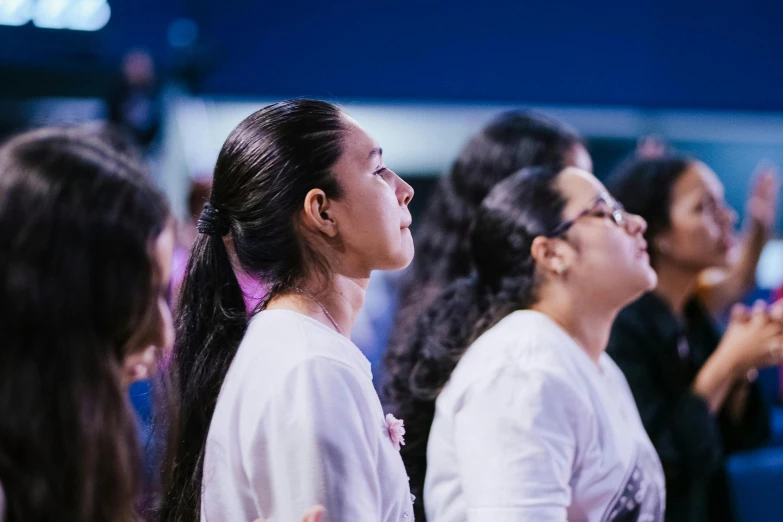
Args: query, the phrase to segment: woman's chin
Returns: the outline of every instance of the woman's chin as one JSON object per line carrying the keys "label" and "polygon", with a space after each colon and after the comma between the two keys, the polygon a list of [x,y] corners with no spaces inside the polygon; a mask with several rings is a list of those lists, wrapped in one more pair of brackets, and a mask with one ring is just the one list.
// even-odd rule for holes
{"label": "woman's chin", "polygon": [[657,272],[650,266],[647,272],[647,283],[646,287],[645,292],[653,291],[657,286],[658,280]]}
{"label": "woman's chin", "polygon": [[655,289],[658,282],[657,274],[651,266],[647,265],[637,273],[633,280],[635,284],[629,284],[629,291],[631,286],[633,288],[633,292],[629,292],[628,305],[643,295]]}
{"label": "woman's chin", "polygon": [[401,255],[398,265],[394,270],[399,270],[407,268],[413,260],[414,256],[414,251],[412,246],[408,249],[406,249],[405,253]]}
{"label": "woman's chin", "polygon": [[385,262],[380,266],[375,269],[379,270],[394,271],[404,269],[409,266],[413,259],[414,255],[414,251],[412,242],[406,243],[404,240],[399,249],[387,256]]}

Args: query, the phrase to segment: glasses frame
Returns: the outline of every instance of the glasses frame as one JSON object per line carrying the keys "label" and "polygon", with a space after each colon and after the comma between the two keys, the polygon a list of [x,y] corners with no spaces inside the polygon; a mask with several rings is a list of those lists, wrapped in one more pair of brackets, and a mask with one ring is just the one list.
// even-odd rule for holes
{"label": "glasses frame", "polygon": [[579,213],[573,218],[562,223],[553,229],[547,237],[558,237],[564,235],[578,220],[587,216],[593,215],[599,203],[604,203],[610,210],[610,216],[615,225],[619,227],[626,227],[628,223],[627,213],[621,203],[616,200],[607,192],[602,192],[592,200],[590,206]]}

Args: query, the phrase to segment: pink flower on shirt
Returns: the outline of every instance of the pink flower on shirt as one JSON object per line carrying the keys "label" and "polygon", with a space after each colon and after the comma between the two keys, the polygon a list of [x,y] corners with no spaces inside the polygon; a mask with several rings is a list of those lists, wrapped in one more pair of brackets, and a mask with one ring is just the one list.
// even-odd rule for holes
{"label": "pink flower on shirt", "polygon": [[386,427],[391,441],[395,448],[399,451],[401,447],[405,445],[404,436],[406,431],[404,427],[404,421],[396,418],[391,414],[387,414],[385,419],[386,421]]}

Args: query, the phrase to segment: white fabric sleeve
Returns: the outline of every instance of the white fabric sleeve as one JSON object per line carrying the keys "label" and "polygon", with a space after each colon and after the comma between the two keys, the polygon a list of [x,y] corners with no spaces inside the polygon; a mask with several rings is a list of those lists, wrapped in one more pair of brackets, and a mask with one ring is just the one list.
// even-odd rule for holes
{"label": "white fabric sleeve", "polygon": [[249,426],[247,435],[242,434],[242,457],[259,511],[273,522],[299,521],[306,508],[319,504],[326,508],[326,520],[330,522],[362,522],[381,519],[380,486],[376,470],[379,436],[384,426],[382,416],[371,408],[357,374],[350,368],[337,361],[316,358],[304,362],[287,375],[279,391],[272,398],[258,424]]}
{"label": "white fabric sleeve", "polygon": [[580,403],[572,387],[544,371],[524,371],[517,367],[508,367],[500,374],[478,382],[467,394],[464,403],[455,416],[455,441],[469,522],[565,522],[571,499],[570,482],[574,467],[577,449],[577,417]]}

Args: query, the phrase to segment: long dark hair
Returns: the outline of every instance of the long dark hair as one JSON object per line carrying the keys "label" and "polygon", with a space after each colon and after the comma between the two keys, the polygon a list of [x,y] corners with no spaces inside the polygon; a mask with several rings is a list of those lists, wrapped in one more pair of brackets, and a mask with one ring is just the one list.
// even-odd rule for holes
{"label": "long dark hair", "polygon": [[[648,223],[644,236],[649,245],[654,246],[654,239],[661,233],[669,229],[671,225],[670,218],[673,186],[694,162],[694,159],[679,155],[667,155],[662,157],[654,158],[633,157],[623,162],[610,176],[606,184],[607,188],[617,200],[623,204],[628,212],[641,216]],[[655,267],[657,250],[650,247],[650,262]]]}
{"label": "long dark hair", "polygon": [[232,241],[239,269],[269,285],[269,293],[259,306],[261,310],[272,297],[291,290],[306,273],[313,270],[328,278],[330,268],[301,237],[295,219],[309,190],[320,187],[329,198],[340,198],[342,190],[331,170],[342,153],[342,143],[346,120],[340,109],[326,102],[300,99],[278,103],[255,112],[236,127],[224,143],[216,164],[210,202],[218,231],[199,235],[191,253],[177,311],[174,359],[181,385],[181,406],[176,447],[172,449],[169,461],[172,472],[164,483],[165,491],[161,521],[199,521],[203,467],[207,436],[220,389],[246,329],[249,315],[224,241]]}
{"label": "long dark hair", "polygon": [[134,418],[121,377],[122,362],[128,352],[139,347],[132,342],[155,319],[160,275],[152,255],[152,246],[166,226],[170,213],[165,199],[148,181],[136,163],[82,129],[44,129],[17,136],[0,149],[0,326],[3,346],[0,350],[0,481],[6,494],[8,522],[35,521],[124,522],[136,519],[135,506],[139,492],[140,461]]}
{"label": "long dark hair", "polygon": [[401,451],[410,479],[412,493],[417,497],[415,506],[417,520],[424,520],[423,503],[423,487],[426,468],[426,448],[435,409],[435,400],[462,356],[473,341],[512,311],[530,307],[535,303],[538,283],[535,262],[531,256],[531,245],[536,236],[547,235],[561,222],[565,201],[555,186],[561,168],[553,166],[527,168],[499,183],[479,207],[469,235],[470,255],[475,270],[474,274],[453,283],[427,308],[417,322],[405,347],[386,360],[389,378],[384,391],[392,411],[406,422],[406,444]]}
{"label": "long dark hair", "polygon": [[539,113],[527,111],[510,111],[496,117],[467,143],[450,169],[440,180],[428,203],[415,238],[416,255],[401,284],[398,309],[391,334],[388,352],[391,358],[397,357],[397,352],[405,349],[414,324],[428,306],[451,282],[470,274],[472,269],[468,241],[468,229],[483,199],[497,183],[523,168],[542,165],[564,166],[582,140],[575,132],[563,124]]}

